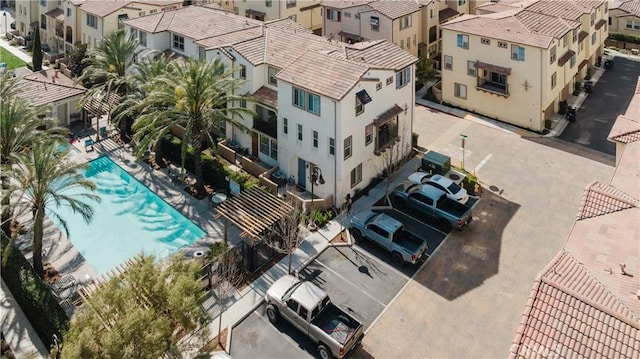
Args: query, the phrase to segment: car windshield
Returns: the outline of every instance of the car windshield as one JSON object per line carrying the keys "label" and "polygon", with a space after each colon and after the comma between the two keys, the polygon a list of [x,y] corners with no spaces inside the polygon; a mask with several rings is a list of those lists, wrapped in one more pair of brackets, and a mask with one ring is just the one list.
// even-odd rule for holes
{"label": "car windshield", "polygon": [[450,193],[455,194],[457,194],[461,189],[457,184],[453,183],[446,188],[448,189]]}

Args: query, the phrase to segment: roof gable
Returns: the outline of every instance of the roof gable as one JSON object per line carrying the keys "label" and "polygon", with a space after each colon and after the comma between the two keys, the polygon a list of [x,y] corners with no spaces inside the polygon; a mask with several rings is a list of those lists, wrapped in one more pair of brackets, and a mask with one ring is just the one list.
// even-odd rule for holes
{"label": "roof gable", "polygon": [[625,193],[609,185],[594,181],[586,188],[577,216],[577,220],[581,220],[611,213],[635,207],[640,207],[640,202],[636,199]]}
{"label": "roof gable", "polygon": [[408,1],[402,0],[398,0],[396,1],[376,1],[368,3],[368,6],[376,11],[381,14],[391,19],[396,19],[419,11],[421,6],[412,0]]}

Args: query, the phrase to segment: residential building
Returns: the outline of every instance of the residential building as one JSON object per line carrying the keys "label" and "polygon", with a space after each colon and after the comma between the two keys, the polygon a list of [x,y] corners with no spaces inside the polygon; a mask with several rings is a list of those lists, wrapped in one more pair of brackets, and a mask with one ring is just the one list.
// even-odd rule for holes
{"label": "residential building", "polygon": [[610,27],[610,32],[617,33],[621,33],[640,37],[640,0],[627,0],[622,2],[615,1],[611,3],[608,20],[608,24]]}
{"label": "residential building", "polygon": [[[220,59],[231,68],[237,69],[235,76],[245,81],[238,93],[250,95],[252,101],[237,103],[254,111],[256,116],[244,116],[241,120],[250,131],[245,132],[228,124],[220,124],[227,139],[236,148],[245,148],[248,153],[268,167],[277,167],[300,188],[312,191],[330,205],[341,206],[344,197],[366,187],[372,178],[377,177],[385,161],[392,152],[404,155],[410,153],[414,95],[414,64],[417,59],[386,40],[350,44],[332,41],[316,35],[290,19],[262,22],[203,6],[191,6],[175,11],[125,21],[126,32],[135,36],[144,33],[147,48],[161,52],[169,50],[194,59]],[[312,184],[311,179],[314,169],[322,174],[324,184]]]}
{"label": "residential building", "polygon": [[31,25],[40,20],[40,13],[39,8],[41,4],[48,5],[46,1],[24,0],[16,0],[15,5],[15,14],[16,30],[18,31],[18,35],[24,36],[27,35],[31,35]]}
{"label": "residential building", "polygon": [[64,126],[68,125],[73,121],[81,120],[83,111],[79,105],[80,100],[86,91],[84,87],[64,75],[57,70],[52,69],[33,72],[24,66],[23,68],[14,69],[15,76],[20,78],[20,82],[23,89],[19,95],[21,97],[29,100],[33,106],[42,106],[47,108],[47,116],[58,119],[60,125]]}
{"label": "residential building", "polygon": [[240,0],[217,0],[215,3],[221,8],[249,18],[264,21],[269,21],[284,18],[288,18],[308,29],[312,30],[315,34],[320,35],[322,27],[322,20],[320,10],[321,0],[256,0],[252,1]]}
{"label": "residential building", "polygon": [[560,102],[565,100],[574,90],[576,83],[584,78],[603,54],[604,41],[608,35],[607,19],[608,11],[605,1],[557,1],[542,0],[526,3],[523,7],[482,15],[465,15],[442,24],[442,100],[446,103],[518,126],[540,132],[545,129],[545,121],[560,109]]}
{"label": "residential building", "polygon": [[585,190],[575,223],[562,250],[536,278],[525,308],[510,351],[510,358],[568,358],[573,357],[596,358],[640,358],[640,352],[640,232],[640,179],[637,175],[640,171],[640,106],[640,80],[639,86],[624,118],[618,118],[609,137],[623,146],[617,146],[617,164],[610,183],[592,182]]}

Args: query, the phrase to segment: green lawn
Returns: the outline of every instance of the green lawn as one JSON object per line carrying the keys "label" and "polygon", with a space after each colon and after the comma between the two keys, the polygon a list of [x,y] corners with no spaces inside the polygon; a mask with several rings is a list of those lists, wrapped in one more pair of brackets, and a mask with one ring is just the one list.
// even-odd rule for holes
{"label": "green lawn", "polygon": [[21,67],[26,66],[26,63],[14,55],[6,49],[4,47],[0,47],[0,62],[5,62],[7,65],[7,70],[10,70]]}

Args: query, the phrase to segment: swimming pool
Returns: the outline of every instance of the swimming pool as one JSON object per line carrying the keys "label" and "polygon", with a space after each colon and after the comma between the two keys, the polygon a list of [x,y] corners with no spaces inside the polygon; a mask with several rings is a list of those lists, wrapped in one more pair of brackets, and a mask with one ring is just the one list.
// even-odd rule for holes
{"label": "swimming pool", "polygon": [[[159,258],[164,258],[180,248],[191,244],[205,235],[203,230],[154,193],[107,157],[104,156],[90,162],[84,176],[94,181],[97,187],[96,193],[103,199],[99,204],[93,203],[94,215],[90,224],[85,223],[81,216],[74,213],[69,206],[58,207],[54,210],[66,221],[69,232],[69,239],[75,247],[99,274],[104,274],[126,260],[139,253],[152,254]],[[71,190],[67,190],[67,194],[74,194]],[[61,225],[53,221],[62,230]],[[75,190],[76,195],[82,190]]]}

